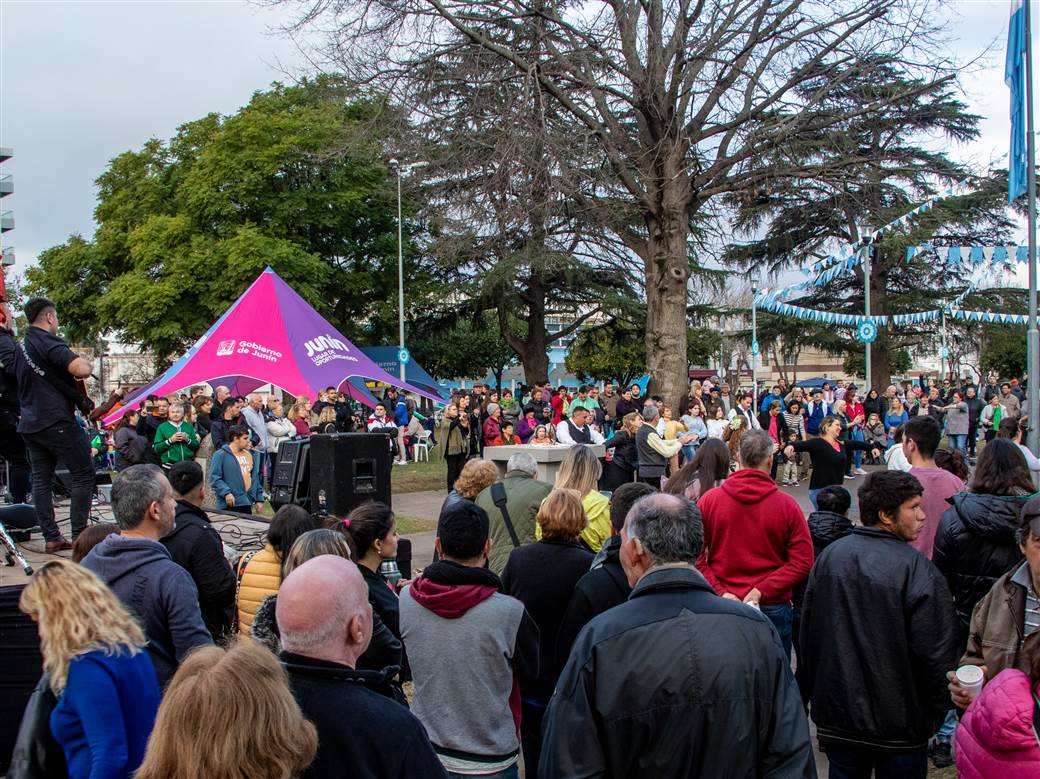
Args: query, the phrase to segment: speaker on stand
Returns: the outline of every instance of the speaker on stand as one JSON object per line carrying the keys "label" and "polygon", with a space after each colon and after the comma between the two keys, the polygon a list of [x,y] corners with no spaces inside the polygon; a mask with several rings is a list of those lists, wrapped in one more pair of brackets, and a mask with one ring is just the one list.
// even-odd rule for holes
{"label": "speaker on stand", "polygon": [[284,505],[298,505],[309,510],[310,506],[310,492],[309,488],[310,474],[310,439],[303,439],[282,442],[279,447],[277,461],[271,477],[271,503],[276,510]]}

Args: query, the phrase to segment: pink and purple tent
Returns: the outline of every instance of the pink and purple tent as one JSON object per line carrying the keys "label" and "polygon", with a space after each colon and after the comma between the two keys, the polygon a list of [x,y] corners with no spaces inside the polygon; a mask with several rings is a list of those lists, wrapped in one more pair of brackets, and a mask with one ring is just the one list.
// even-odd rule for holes
{"label": "pink and purple tent", "polygon": [[364,385],[365,379],[402,387],[441,404],[443,399],[422,389],[405,384],[381,368],[335,329],[272,270],[269,266],[196,343],[161,375],[129,397],[123,407],[105,418],[106,425],[114,422],[147,395],[167,395],[201,383],[227,386],[233,395],[245,395],[268,382],[293,395],[306,395],[314,400],[320,390],[331,386],[372,407],[377,400]]}

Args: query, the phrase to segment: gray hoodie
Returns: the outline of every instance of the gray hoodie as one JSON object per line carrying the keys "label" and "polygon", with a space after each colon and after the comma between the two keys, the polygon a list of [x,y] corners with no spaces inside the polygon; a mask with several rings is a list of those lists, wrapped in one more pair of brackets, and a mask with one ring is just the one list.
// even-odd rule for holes
{"label": "gray hoodie", "polygon": [[140,624],[148,641],[147,648],[153,662],[160,686],[164,688],[187,653],[196,646],[213,644],[212,639],[202,620],[195,584],[186,570],[172,561],[166,548],[159,542],[141,538],[127,538],[114,534],[107,537],[83,559],[82,564],[107,583]]}

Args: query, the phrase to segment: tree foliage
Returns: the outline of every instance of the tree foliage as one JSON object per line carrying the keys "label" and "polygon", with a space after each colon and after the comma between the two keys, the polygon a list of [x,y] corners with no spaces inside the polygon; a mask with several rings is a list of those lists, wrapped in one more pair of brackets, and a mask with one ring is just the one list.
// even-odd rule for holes
{"label": "tree foliage", "polygon": [[[638,273],[648,307],[643,341],[654,388],[674,402],[685,392],[688,282],[695,263],[696,241],[708,223],[720,216],[723,195],[753,190],[768,180],[813,175],[822,169],[843,168],[849,160],[821,159],[782,153],[792,140],[845,123],[850,116],[872,116],[900,95],[879,90],[851,108],[829,109],[823,102],[844,80],[828,78],[840,70],[867,79],[880,62],[907,69],[924,60],[929,73],[942,75],[944,64],[934,57],[911,57],[910,50],[928,44],[931,32],[918,5],[897,0],[841,0],[823,7],[808,0],[745,0],[675,4],[657,0],[555,3],[538,0],[454,0],[432,3],[421,0],[286,0],[302,5],[301,25],[312,24],[331,35],[328,52],[350,73],[403,96],[403,102],[422,87],[422,64],[455,56],[459,34],[537,85],[545,117],[564,116],[580,146],[593,150],[571,167],[569,198],[638,257]],[[529,20],[536,20],[537,46],[528,37],[512,35]],[[798,87],[810,77],[819,77],[818,89],[799,93]],[[755,163],[773,151],[773,165]]]}
{"label": "tree foliage", "polygon": [[1026,326],[989,324],[982,327],[982,334],[980,356],[980,366],[984,372],[992,372],[1003,378],[1022,377],[1027,368]]}
{"label": "tree foliage", "polygon": [[413,341],[412,354],[425,368],[435,376],[478,380],[486,377],[489,373],[495,376],[497,385],[501,386],[501,376],[505,369],[516,361],[515,354],[501,336],[494,318],[485,314],[476,321],[461,319],[450,327],[425,334]]}
{"label": "tree foliage", "polygon": [[[231,116],[210,115],[182,125],[170,141],[150,140],[139,149],[117,155],[98,179],[97,231],[90,241],[78,236],[41,254],[39,265],[26,273],[32,291],[49,293],[58,305],[70,337],[79,341],[109,331],[154,350],[161,363],[194,341],[268,265],[350,338],[369,343],[396,340],[397,195],[394,174],[382,161],[391,139],[373,119],[389,110],[378,101],[360,97],[342,78],[323,77],[256,93],[245,107]],[[406,248],[407,299],[419,310],[432,285],[409,244]]]}
{"label": "tree foliage", "polygon": [[[845,118],[818,131],[803,134],[784,150],[806,160],[845,161],[842,167],[823,165],[814,177],[769,180],[749,196],[729,199],[737,211],[736,228],[758,237],[730,247],[726,259],[744,267],[767,265],[775,271],[804,266],[830,248],[857,243],[873,230],[891,222],[937,191],[969,175],[945,153],[933,150],[936,135],[951,145],[977,137],[979,117],[968,112],[955,93],[955,84],[949,79],[927,80],[910,76],[904,69],[879,59],[873,72],[867,77],[856,67],[817,74],[800,85],[799,93],[811,94],[823,82],[838,82],[823,99],[823,108],[834,113],[848,112]],[[939,201],[936,207],[884,236],[870,247],[869,278],[865,279],[863,266],[785,302],[834,313],[863,314],[865,282],[870,286],[872,315],[892,315],[942,309],[967,288],[972,278],[970,268],[940,264],[934,254],[919,254],[908,264],[905,249],[922,244],[953,245],[1006,243],[1012,226],[1005,209],[1006,176],[998,172],[971,178],[968,193]],[[898,355],[936,353],[939,348],[939,323],[881,327],[872,350],[872,386],[886,386],[900,366],[892,362]],[[803,322],[791,326],[784,341],[792,349],[811,344],[850,358],[863,350],[851,327],[828,327]],[[883,109],[864,116],[854,108],[882,93],[894,96]],[[998,293],[978,292],[971,299],[981,303]],[[775,157],[768,152],[760,160],[767,167]],[[766,121],[782,121],[783,111]]]}

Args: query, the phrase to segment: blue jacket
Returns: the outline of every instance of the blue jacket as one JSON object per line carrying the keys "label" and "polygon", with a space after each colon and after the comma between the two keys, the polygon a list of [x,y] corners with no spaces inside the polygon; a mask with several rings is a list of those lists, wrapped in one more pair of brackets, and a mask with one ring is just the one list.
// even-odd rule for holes
{"label": "blue jacket", "polygon": [[395,422],[400,427],[407,427],[409,423],[409,418],[407,402],[402,396],[398,401],[395,407]]}
{"label": "blue jacket", "polygon": [[66,686],[50,717],[50,728],[66,757],[69,779],[130,779],[142,762],[160,701],[160,693],[153,665],[146,651],[132,656],[124,651],[108,657],[104,651],[96,650],[77,656],[70,662]]}
{"label": "blue jacket", "polygon": [[786,411],[786,404],[782,396],[775,396],[770,392],[762,396],[759,412],[767,412],[770,404],[774,401],[779,401],[782,413]]}
{"label": "blue jacket", "polygon": [[186,570],[173,561],[165,547],[157,541],[114,534],[107,537],[83,559],[82,565],[96,574],[107,584],[140,624],[148,641],[147,648],[160,686],[165,687],[182,659],[192,648],[213,643],[202,619],[195,584]]}
{"label": "blue jacket", "polygon": [[231,451],[230,445],[226,444],[215,452],[210,464],[209,476],[210,484],[221,503],[227,494],[234,495],[234,506],[250,506],[264,501],[262,482],[262,460],[251,450],[247,450],[252,458],[251,487],[247,494],[240,465],[236,457]]}

